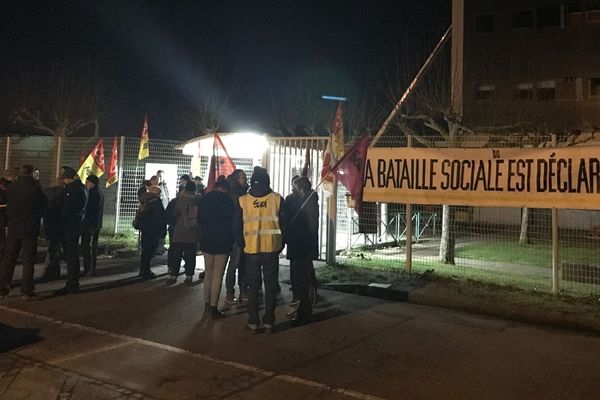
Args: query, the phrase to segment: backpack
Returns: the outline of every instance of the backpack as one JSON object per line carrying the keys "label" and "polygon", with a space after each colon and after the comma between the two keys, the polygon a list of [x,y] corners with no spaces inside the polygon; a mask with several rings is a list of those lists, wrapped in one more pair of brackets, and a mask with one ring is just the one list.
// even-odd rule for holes
{"label": "backpack", "polygon": [[132,225],[134,229],[139,230],[141,229],[141,224],[144,212],[144,204],[140,203],[136,211],[134,218],[132,222]]}
{"label": "backpack", "polygon": [[198,208],[196,204],[187,204],[185,212],[181,216],[183,220],[183,227],[186,229],[193,229],[197,228],[197,222]]}

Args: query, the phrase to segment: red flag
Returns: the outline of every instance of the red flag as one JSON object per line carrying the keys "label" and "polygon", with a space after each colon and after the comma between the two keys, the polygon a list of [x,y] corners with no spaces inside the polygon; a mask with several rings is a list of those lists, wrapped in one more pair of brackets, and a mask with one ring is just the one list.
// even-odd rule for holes
{"label": "red flag", "polygon": [[117,182],[118,178],[117,174],[118,168],[117,162],[118,162],[118,149],[117,137],[114,137],[113,143],[110,163],[109,167],[108,174],[106,181],[106,188]]}
{"label": "red flag", "polygon": [[333,192],[333,188],[332,184],[333,180],[333,173],[332,168],[335,163],[342,157],[344,150],[343,114],[342,107],[342,102],[340,101],[337,108],[329,140],[324,153],[323,167],[321,173],[321,180],[323,181],[325,190],[329,192]]}
{"label": "red flag", "polygon": [[104,154],[103,139],[100,139],[96,145],[86,158],[81,166],[77,172],[77,174],[80,178],[84,183],[88,176],[92,174],[98,177],[104,174],[105,165],[104,162]]}
{"label": "red flag", "polygon": [[310,164],[310,149],[307,147],[305,155],[305,161],[301,174],[302,177],[307,177],[309,176]]}
{"label": "red flag", "polygon": [[218,177],[222,175],[228,177],[236,168],[236,167],[233,161],[229,156],[218,134],[214,134],[213,153],[210,164],[209,173],[206,190],[207,193],[213,190],[215,182],[217,181]]}
{"label": "red flag", "polygon": [[86,153],[84,152],[80,152],[79,163],[78,169],[82,166],[85,161],[87,157]]}
{"label": "red flag", "polygon": [[361,213],[363,189],[364,172],[370,135],[367,133],[360,137],[348,152],[332,167],[332,171],[335,175],[340,183],[342,183],[350,193],[355,203],[355,209],[359,214]]}

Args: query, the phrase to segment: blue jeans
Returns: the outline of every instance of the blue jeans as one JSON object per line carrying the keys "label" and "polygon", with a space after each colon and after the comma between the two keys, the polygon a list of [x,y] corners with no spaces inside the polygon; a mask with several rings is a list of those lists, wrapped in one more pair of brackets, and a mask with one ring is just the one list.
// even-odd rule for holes
{"label": "blue jeans", "polygon": [[259,308],[258,295],[261,284],[261,274],[265,287],[264,295],[265,309],[265,313],[263,317],[263,323],[271,325],[275,323],[275,311],[279,266],[278,253],[259,253],[257,254],[246,254],[246,275],[249,286],[248,302],[247,306],[248,320],[248,324],[255,325],[259,325],[259,315],[258,317]]}

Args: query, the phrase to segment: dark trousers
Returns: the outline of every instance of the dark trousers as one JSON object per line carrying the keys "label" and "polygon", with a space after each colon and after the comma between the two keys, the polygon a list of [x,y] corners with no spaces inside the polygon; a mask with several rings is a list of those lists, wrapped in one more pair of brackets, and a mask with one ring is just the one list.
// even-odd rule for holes
{"label": "dark trousers", "polygon": [[140,275],[145,275],[151,273],[150,264],[151,260],[154,255],[159,244],[160,236],[155,234],[142,232],[141,237],[141,248],[140,271]]}
{"label": "dark trousers", "polygon": [[0,267],[3,259],[4,260],[5,259],[6,243],[6,227],[0,227]]}
{"label": "dark trousers", "polygon": [[79,284],[80,264],[79,255],[79,242],[81,231],[80,226],[64,226],[64,247],[65,259],[67,266],[67,278],[66,287],[70,290],[79,290]]}
{"label": "dark trousers", "polygon": [[236,243],[234,243],[227,268],[225,280],[226,294],[227,296],[234,297],[235,293],[236,271],[237,271],[238,285],[239,286],[240,294],[245,293],[247,289],[247,284],[245,262],[245,255],[242,248]]}
{"label": "dark trousers", "polygon": [[246,274],[249,285],[247,311],[249,319],[247,323],[255,325],[259,324],[258,309],[259,311],[258,294],[261,284],[261,274],[265,287],[264,299],[265,305],[265,312],[262,323],[272,325],[275,321],[276,292],[279,266],[277,253],[260,253],[256,254],[246,254]]}
{"label": "dark trousers", "polygon": [[62,242],[54,240],[49,240],[47,243],[47,267],[43,278],[51,279],[52,278],[59,278],[61,273],[61,252]]}
{"label": "dark trousers", "polygon": [[84,228],[81,237],[81,252],[82,254],[84,271],[90,273],[94,274],[96,270],[97,258],[98,241],[99,235],[100,230],[90,231]]}
{"label": "dark trousers", "polygon": [[5,289],[9,289],[14,273],[15,268],[19,254],[22,252],[23,267],[21,285],[21,292],[24,294],[32,294],[34,291],[33,277],[34,279],[34,267],[37,248],[37,237],[31,237],[27,238],[8,238],[6,244],[5,257],[3,261],[0,276],[0,288]]}
{"label": "dark trousers", "polygon": [[311,270],[315,271],[312,264],[312,260],[308,259],[290,259],[290,270],[292,289],[294,299],[299,299],[299,306],[297,312],[298,319],[310,319],[312,314],[312,302],[310,298],[309,293],[312,282]]}
{"label": "dark trousers", "polygon": [[168,252],[168,260],[169,274],[173,276],[178,276],[180,271],[181,261],[183,259],[185,263],[184,267],[186,276],[193,276],[196,264],[196,255],[197,247],[196,243],[192,244],[186,243],[171,243]]}

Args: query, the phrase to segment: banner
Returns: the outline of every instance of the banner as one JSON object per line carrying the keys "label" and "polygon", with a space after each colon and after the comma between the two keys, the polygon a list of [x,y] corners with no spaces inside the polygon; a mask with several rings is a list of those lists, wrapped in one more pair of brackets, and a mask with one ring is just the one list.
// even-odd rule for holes
{"label": "banner", "polygon": [[108,173],[106,181],[106,188],[110,187],[110,186],[118,181],[118,142],[116,136],[113,141],[111,156]]}
{"label": "banner", "polygon": [[149,136],[147,116],[145,116],[143,127],[140,140],[140,144],[138,156],[138,160],[142,160],[148,157],[149,155]]}
{"label": "banner", "polygon": [[600,209],[600,163],[598,147],[564,147],[558,148],[451,149],[411,148],[369,148],[365,172],[363,201],[413,204],[551,208]]}
{"label": "banner", "polygon": [[215,133],[213,143],[213,154],[210,161],[207,184],[205,191],[207,193],[213,190],[215,184],[219,176],[229,176],[236,169],[236,165],[229,156],[225,147],[219,135]]}
{"label": "banner", "polygon": [[82,182],[85,182],[88,176],[93,174],[99,177],[103,175],[105,166],[104,163],[104,154],[103,139],[100,139],[78,170],[77,174],[80,178]]}
{"label": "banner", "polygon": [[343,110],[341,100],[338,104],[332,127],[331,133],[325,150],[323,154],[323,167],[321,173],[321,179],[323,182],[323,188],[327,191],[331,193],[333,192],[333,180],[334,176],[331,169],[343,155],[344,151]]}

